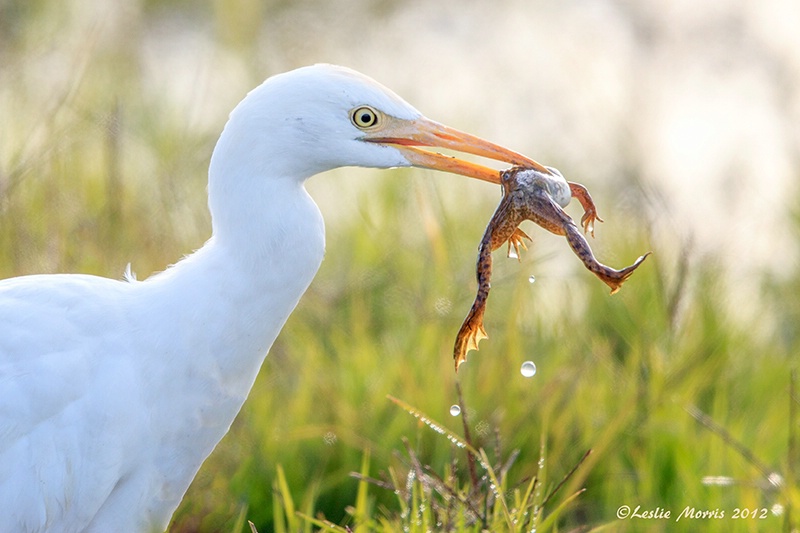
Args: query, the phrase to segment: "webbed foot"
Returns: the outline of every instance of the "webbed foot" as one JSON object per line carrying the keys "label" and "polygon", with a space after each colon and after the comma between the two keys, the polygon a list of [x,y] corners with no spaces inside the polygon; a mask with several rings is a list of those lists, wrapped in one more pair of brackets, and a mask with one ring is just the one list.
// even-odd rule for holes
{"label": "webbed foot", "polygon": [[593,271],[597,276],[600,279],[611,288],[611,294],[615,293],[620,289],[622,285],[652,252],[647,252],[647,253],[639,257],[631,266],[618,270],[603,266],[603,269],[593,270]]}
{"label": "webbed foot", "polygon": [[465,362],[468,351],[473,350],[477,351],[480,340],[488,338],[483,325],[483,315],[485,305],[481,308],[477,309],[473,307],[465,319],[456,337],[454,349],[454,360],[456,373],[461,364]]}

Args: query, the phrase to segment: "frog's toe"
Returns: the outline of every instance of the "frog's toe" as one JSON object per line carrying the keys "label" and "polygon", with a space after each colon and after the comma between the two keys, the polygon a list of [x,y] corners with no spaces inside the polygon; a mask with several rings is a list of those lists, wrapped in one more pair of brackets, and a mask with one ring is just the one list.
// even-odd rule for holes
{"label": "frog's toe", "polygon": [[[527,250],[527,247],[523,239],[531,240],[531,238],[523,231],[519,228],[516,228],[513,234],[508,238],[508,252],[507,256],[511,258],[515,257],[521,261],[521,257],[520,248]],[[512,248],[513,247],[514,251],[512,254]]]}
{"label": "frog's toe", "polygon": [[583,228],[585,234],[587,233],[594,237],[594,225],[595,221],[600,222],[604,222],[603,218],[600,218],[593,206],[591,210],[585,211],[580,221]]}
{"label": "frog's toe", "polygon": [[455,369],[458,371],[459,366],[466,361],[468,351],[473,350],[477,351],[480,340],[484,339],[488,337],[484,328],[482,318],[478,317],[468,317],[462,326],[456,338],[454,353]]}

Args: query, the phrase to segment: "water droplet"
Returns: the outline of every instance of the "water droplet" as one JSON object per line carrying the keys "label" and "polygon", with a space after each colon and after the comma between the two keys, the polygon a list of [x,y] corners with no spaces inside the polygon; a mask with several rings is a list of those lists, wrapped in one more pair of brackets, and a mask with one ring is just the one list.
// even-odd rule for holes
{"label": "water droplet", "polygon": [[451,406],[449,411],[452,416],[456,416],[460,415],[461,411],[461,409],[459,405],[455,404]]}
{"label": "water droplet", "polygon": [[535,281],[535,276],[531,275],[528,279],[529,283],[533,284]]}
{"label": "water droplet", "polygon": [[536,373],[537,369],[535,363],[532,361],[525,361],[522,365],[520,371],[523,376],[528,378],[533,377]]}
{"label": "water droplet", "polygon": [[515,249],[514,248],[510,248],[508,252],[508,258],[513,259],[519,259],[519,257]]}

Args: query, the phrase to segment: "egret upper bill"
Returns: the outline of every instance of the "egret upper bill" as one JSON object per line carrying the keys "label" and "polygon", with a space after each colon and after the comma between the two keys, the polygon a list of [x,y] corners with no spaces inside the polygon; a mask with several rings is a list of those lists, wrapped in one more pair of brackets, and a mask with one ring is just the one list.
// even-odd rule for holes
{"label": "egret upper bill", "polygon": [[307,177],[341,166],[390,167],[415,166],[443,170],[498,184],[500,172],[479,164],[435,153],[439,147],[542,170],[541,165],[515,152],[429,120],[395,94],[360,73],[338,66],[314,65],[271,77],[251,92],[233,110],[211,157],[208,191],[213,234],[202,248],[160,273],[140,282],[128,277],[123,281],[78,274],[32,275],[0,281],[0,509],[0,531],[29,532],[148,532],[164,530],[201,464],[226,433],[247,396],[269,348],[319,268],[324,252],[324,225],[319,209],[303,188]]}

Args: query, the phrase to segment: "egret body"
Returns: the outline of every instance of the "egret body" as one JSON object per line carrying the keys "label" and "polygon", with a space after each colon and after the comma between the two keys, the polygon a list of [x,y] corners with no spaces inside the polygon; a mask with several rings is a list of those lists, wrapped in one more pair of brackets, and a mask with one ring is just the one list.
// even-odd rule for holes
{"label": "egret body", "polygon": [[208,191],[213,234],[201,249],[146,281],[118,280],[71,274],[24,276],[0,281],[0,531],[27,532],[147,532],[164,530],[201,464],[227,432],[251,388],[267,351],[319,268],[325,249],[323,217],[303,186],[311,175],[342,166],[390,167],[417,166],[444,170],[499,183],[499,173],[489,168],[429,151],[422,147],[443,147],[540,169],[536,161],[429,120],[389,90],[350,69],[317,64],[272,77],[248,94],[231,114],[211,157]]}

